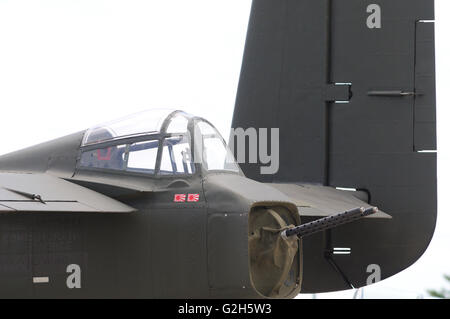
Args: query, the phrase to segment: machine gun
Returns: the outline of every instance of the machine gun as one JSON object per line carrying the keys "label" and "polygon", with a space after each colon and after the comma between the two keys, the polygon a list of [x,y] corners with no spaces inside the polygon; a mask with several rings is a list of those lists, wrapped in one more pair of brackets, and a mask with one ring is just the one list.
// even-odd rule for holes
{"label": "machine gun", "polygon": [[366,208],[360,207],[361,208],[356,208],[340,213],[322,218],[302,225],[284,230],[281,234],[285,238],[293,236],[297,236],[299,238],[311,235],[315,233],[323,231],[332,228],[355,221],[367,216],[374,214],[378,211],[377,207]]}

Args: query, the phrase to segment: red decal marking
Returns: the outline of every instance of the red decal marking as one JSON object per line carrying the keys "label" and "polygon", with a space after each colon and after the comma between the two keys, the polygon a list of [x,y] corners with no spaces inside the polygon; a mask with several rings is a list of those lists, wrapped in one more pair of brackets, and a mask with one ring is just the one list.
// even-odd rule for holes
{"label": "red decal marking", "polygon": [[188,197],[187,201],[190,202],[198,202],[199,200],[199,194],[188,194]]}
{"label": "red decal marking", "polygon": [[175,194],[174,197],[174,202],[185,202],[186,200],[186,194]]}

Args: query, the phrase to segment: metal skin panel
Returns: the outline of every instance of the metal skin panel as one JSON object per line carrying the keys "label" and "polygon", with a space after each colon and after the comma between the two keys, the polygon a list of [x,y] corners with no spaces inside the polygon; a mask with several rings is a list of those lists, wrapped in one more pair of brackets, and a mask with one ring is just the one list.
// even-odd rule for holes
{"label": "metal skin panel", "polygon": [[[55,213],[50,214],[37,212],[0,215],[1,234],[0,243],[0,296],[12,298],[128,298],[209,297],[206,264],[206,210],[203,200],[195,205],[173,204],[172,194],[160,193],[150,197],[132,200],[128,203],[139,208],[139,212],[127,214]],[[81,267],[81,288],[70,289],[66,282],[69,275],[66,268],[73,263]],[[32,277],[49,277],[49,283],[32,283]]]}
{"label": "metal skin panel", "polygon": [[69,177],[73,175],[79,150],[84,133],[84,131],[76,133],[47,142],[22,150],[1,156],[0,163],[2,171],[17,171],[18,168],[21,168],[21,172],[52,172],[61,177]]}
{"label": "metal skin panel", "polygon": [[[251,15],[232,127],[280,128],[280,169],[275,175],[260,175],[260,164],[243,164],[242,168],[247,177],[264,182],[287,183],[311,183],[334,187],[354,188],[369,193],[370,203],[392,216],[392,220],[362,221],[333,230],[325,235],[315,235],[304,240],[304,271],[303,292],[319,292],[345,289],[350,287],[319,252],[327,242],[336,247],[352,247],[352,255],[338,257],[338,264],[354,286],[366,286],[368,277],[367,266],[374,264],[381,266],[381,279],[392,276],[415,262],[427,248],[434,231],[437,207],[436,154],[417,152],[423,150],[434,150],[436,143],[435,131],[434,36],[433,24],[422,20],[434,20],[434,2],[427,0],[370,1],[362,0],[254,0]],[[343,90],[335,91],[336,83],[349,87],[351,94],[342,102]],[[380,15],[377,21],[375,4],[379,6]]]}
{"label": "metal skin panel", "polygon": [[434,22],[426,21],[418,21],[416,24],[416,55],[415,78],[415,86],[417,94],[415,99],[414,112],[414,147],[416,151],[425,150],[436,150],[436,96],[428,93],[435,91],[435,61],[434,54],[435,50],[434,27]]}
{"label": "metal skin panel", "polygon": [[238,297],[249,298],[261,298],[262,296],[256,292],[252,286],[249,276],[248,221],[250,211],[255,205],[264,207],[283,206],[298,214],[296,206],[290,201],[288,197],[271,186],[256,182],[235,174],[213,174],[207,176],[204,181],[205,196],[208,202],[208,276],[211,289],[211,297],[234,298]]}
{"label": "metal skin panel", "polygon": [[325,126],[326,114],[324,98],[327,80],[327,27],[326,23],[327,5],[326,1],[291,1],[257,0],[253,3],[248,32],[232,127],[280,128],[280,153],[292,152],[292,148],[295,147],[295,154],[312,154],[308,156],[280,156],[280,169],[276,175],[259,175],[259,165],[249,164],[240,164],[247,177],[265,182],[280,181],[299,181],[323,183],[325,179],[324,169],[326,164],[324,139],[326,132]]}

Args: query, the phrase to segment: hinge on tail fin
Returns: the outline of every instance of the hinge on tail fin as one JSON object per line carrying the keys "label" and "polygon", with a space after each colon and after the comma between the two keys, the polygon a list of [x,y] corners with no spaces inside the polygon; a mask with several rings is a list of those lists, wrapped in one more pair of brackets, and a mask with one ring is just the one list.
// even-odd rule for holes
{"label": "hinge on tail fin", "polygon": [[352,93],[351,88],[352,84],[350,83],[331,83],[333,84],[329,84],[325,87],[324,98],[326,102],[344,103],[348,103],[352,97]]}

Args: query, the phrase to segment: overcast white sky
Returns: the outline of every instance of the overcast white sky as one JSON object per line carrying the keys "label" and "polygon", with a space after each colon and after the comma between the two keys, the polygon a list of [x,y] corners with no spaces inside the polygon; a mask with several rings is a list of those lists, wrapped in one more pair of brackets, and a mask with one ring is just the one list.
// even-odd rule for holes
{"label": "overcast white sky", "polygon": [[[0,0],[0,154],[6,153],[81,130],[102,122],[146,109],[157,107],[179,108],[209,119],[224,135],[228,136],[238,82],[250,8],[251,0],[166,0],[162,1],[110,0]],[[426,288],[438,288],[446,283],[441,279],[444,272],[450,273],[450,217],[446,209],[450,204],[450,170],[447,164],[450,160],[450,124],[450,111],[446,94],[450,88],[450,42],[448,36],[450,29],[450,0],[436,0],[438,127],[438,145],[439,213],[436,233],[428,252],[414,265],[399,275],[364,290],[367,297],[415,297],[425,293]],[[330,295],[334,297],[352,297],[352,291]]]}

